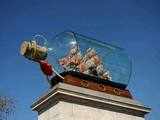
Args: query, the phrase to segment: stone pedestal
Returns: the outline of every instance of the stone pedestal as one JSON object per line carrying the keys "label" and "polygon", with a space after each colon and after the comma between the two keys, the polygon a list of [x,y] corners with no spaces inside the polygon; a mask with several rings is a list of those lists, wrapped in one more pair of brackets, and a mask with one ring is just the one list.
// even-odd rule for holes
{"label": "stone pedestal", "polygon": [[98,91],[88,89],[63,83],[58,83],[44,95],[35,102],[32,106],[33,110],[38,112],[38,120],[144,120],[145,114],[150,112],[150,108],[146,107],[140,103],[130,98],[127,98],[119,96],[113,95]]}

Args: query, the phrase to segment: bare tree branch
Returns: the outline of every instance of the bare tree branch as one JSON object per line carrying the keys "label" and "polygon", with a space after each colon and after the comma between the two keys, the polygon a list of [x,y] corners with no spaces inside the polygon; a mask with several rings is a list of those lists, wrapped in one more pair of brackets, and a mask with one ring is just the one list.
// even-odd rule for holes
{"label": "bare tree branch", "polygon": [[0,120],[6,120],[8,117],[10,115],[14,112],[15,106],[14,100],[11,98],[4,96],[0,96]]}

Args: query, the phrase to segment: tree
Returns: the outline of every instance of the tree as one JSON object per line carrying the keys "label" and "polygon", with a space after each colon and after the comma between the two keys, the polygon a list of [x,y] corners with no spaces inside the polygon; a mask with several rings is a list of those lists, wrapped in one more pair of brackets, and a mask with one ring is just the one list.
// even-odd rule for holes
{"label": "tree", "polygon": [[12,114],[15,108],[14,100],[13,99],[6,96],[1,96],[0,94],[0,120],[6,120],[9,115]]}

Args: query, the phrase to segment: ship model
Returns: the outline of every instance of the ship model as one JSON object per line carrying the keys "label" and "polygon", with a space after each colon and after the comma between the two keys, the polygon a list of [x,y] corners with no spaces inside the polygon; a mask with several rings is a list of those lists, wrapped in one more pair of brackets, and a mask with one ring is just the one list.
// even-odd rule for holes
{"label": "ship model", "polygon": [[60,59],[59,58],[59,63],[63,68],[64,70],[69,71],[74,71],[86,74],[93,76],[96,76],[102,79],[109,80],[111,80],[111,76],[108,70],[107,71],[104,67],[101,59],[94,49],[95,48],[88,48],[85,53],[86,54],[82,55],[79,49],[80,48],[76,46],[78,45],[76,45],[72,47],[67,55]]}

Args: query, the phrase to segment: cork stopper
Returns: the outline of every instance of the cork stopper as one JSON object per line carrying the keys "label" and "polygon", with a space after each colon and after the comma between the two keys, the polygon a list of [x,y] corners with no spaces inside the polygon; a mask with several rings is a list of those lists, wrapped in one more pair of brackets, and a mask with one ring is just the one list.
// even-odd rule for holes
{"label": "cork stopper", "polygon": [[20,52],[22,56],[23,55],[26,53],[26,52],[29,46],[29,43],[25,41],[21,44]]}
{"label": "cork stopper", "polygon": [[47,53],[48,49],[46,47],[38,45],[36,41],[28,41],[30,42],[25,41],[21,44],[20,51],[21,55],[22,55],[27,58],[31,60],[37,60],[35,61],[40,60],[45,60],[47,57]]}

